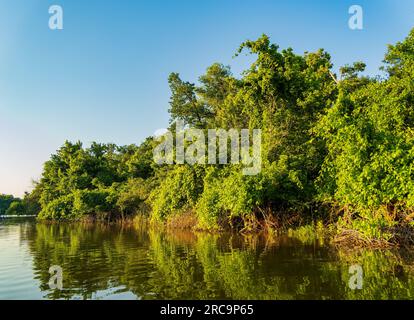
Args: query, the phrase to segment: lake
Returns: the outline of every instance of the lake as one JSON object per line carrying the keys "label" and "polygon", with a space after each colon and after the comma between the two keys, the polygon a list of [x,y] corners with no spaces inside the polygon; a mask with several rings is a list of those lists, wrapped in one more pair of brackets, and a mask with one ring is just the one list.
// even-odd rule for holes
{"label": "lake", "polygon": [[[216,234],[156,230],[142,226],[67,224],[52,224],[36,223],[34,219],[24,218],[0,219],[0,299],[414,299],[414,252],[399,250],[368,250],[352,251],[335,248],[326,239],[305,234],[276,237],[254,236],[244,236],[230,233]],[[51,289],[49,285],[51,266],[61,266],[63,289]],[[352,278],[361,275],[350,272],[350,266],[359,266],[363,272],[360,278]],[[352,288],[352,283],[362,284],[362,289]]]}

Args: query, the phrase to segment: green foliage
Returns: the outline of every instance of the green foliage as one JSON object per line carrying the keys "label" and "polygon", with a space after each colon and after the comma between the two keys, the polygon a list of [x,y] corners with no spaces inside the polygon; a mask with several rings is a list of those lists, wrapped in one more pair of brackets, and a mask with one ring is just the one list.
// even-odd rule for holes
{"label": "green foliage", "polygon": [[9,208],[12,203],[16,200],[18,200],[19,199],[15,199],[12,195],[8,195],[0,194],[0,215],[4,215]]}
{"label": "green foliage", "polygon": [[30,193],[25,193],[24,199],[16,198],[12,197],[14,196],[8,195],[0,195],[0,215],[37,215],[40,210],[38,199],[38,195],[35,189]]}
{"label": "green foliage", "polygon": [[47,203],[46,205],[42,206],[42,209],[38,217],[40,219],[75,219],[80,217],[74,209],[74,202],[75,198],[73,194],[69,194],[71,195],[62,196]]}
{"label": "green foliage", "polygon": [[[413,53],[414,31],[405,41],[389,48],[386,58],[388,78],[382,81],[372,80],[355,84],[356,74],[340,83],[339,87],[340,93],[336,102],[321,119],[317,129],[319,136],[326,140],[328,153],[323,165],[319,179],[320,197],[325,201],[336,202],[343,206],[352,206],[353,210],[358,213],[358,218],[351,222],[351,227],[360,231],[371,237],[388,239],[390,235],[382,232],[385,227],[392,227],[397,220],[384,219],[384,214],[380,215],[376,214],[380,207],[402,205],[406,211],[413,207],[414,176],[412,171],[414,160],[414,86],[412,81],[414,60]],[[348,90],[352,81],[352,91]]]}
{"label": "green foliage", "polygon": [[25,206],[23,202],[21,201],[13,201],[10,205],[5,214],[8,215],[24,215],[25,213]]}
{"label": "green foliage", "polygon": [[150,201],[152,208],[152,217],[156,220],[163,220],[167,215],[190,209],[195,205],[199,196],[202,191],[202,181],[204,173],[204,168],[193,166],[184,165],[180,166],[177,166],[172,170],[168,172],[166,178],[158,188],[154,189],[150,196]]}
{"label": "green foliage", "polygon": [[[202,191],[195,208],[193,198],[184,195],[188,191],[175,180],[175,185],[170,179],[164,180],[155,192],[159,197],[153,202],[154,214],[162,218],[180,208],[193,208],[200,220],[200,226],[207,228],[217,228],[218,221],[251,215],[258,207],[272,205],[293,208],[313,200],[316,193],[314,181],[319,172],[325,152],[323,140],[315,136],[312,130],[325,108],[334,101],[337,93],[336,84],[331,77],[330,72],[331,67],[330,56],[322,50],[302,56],[294,54],[291,49],[279,51],[276,45],[271,44],[267,36],[263,36],[256,41],[247,41],[240,47],[239,52],[246,49],[258,58],[251,68],[245,71],[241,79],[233,78],[229,68],[218,64],[213,64],[199,80],[200,86],[182,82],[175,73],[170,76],[170,84],[172,93],[171,110],[172,120],[179,119],[185,120],[188,124],[206,128],[239,128],[262,129],[263,133],[262,149],[263,165],[262,174],[255,176],[242,176],[240,166],[215,166],[209,168],[205,179],[198,182],[197,194]],[[200,113],[200,106],[209,111]]]}
{"label": "green foliage", "polygon": [[195,85],[188,82],[183,82],[177,73],[172,73],[169,77],[168,81],[172,92],[172,96],[170,102],[171,107],[170,112],[173,120],[179,119],[184,120],[187,124],[198,127],[201,127],[205,125],[206,118],[210,116],[211,113],[207,106],[197,100],[195,92]]}
{"label": "green foliage", "polygon": [[[235,217],[248,218],[265,208],[290,211],[306,217],[312,208],[328,204],[333,207],[348,208],[355,213],[340,220],[340,225],[363,230],[369,237],[389,239],[390,235],[381,229],[392,227],[403,220],[408,212],[414,209],[414,89],[414,29],[407,39],[390,47],[384,61],[387,74],[383,79],[360,76],[366,67],[362,61],[340,68],[340,79],[332,72],[331,56],[322,49],[301,55],[295,54],[291,48],[281,50],[265,35],[254,41],[246,41],[240,47],[236,55],[246,52],[256,58],[252,65],[238,79],[232,75],[230,68],[217,63],[209,67],[196,84],[184,81],[174,72],[168,79],[171,90],[170,109],[171,121],[182,120],[188,125],[206,130],[210,128],[262,130],[262,172],[255,176],[243,176],[239,165],[190,166],[186,165],[156,166],[151,158],[155,142],[150,137],[139,146],[132,145],[121,147],[94,143],[86,149],[79,143],[66,142],[45,165],[42,177],[35,189],[36,197],[41,206],[41,218],[74,218],[103,212],[115,217],[131,216],[144,208],[151,213],[153,219],[164,221],[169,215],[192,210],[197,216],[201,227],[211,229],[218,228],[220,221],[228,221]],[[383,207],[399,211],[390,218],[389,214],[375,214]]]}
{"label": "green foliage", "polygon": [[109,192],[106,190],[82,190],[80,191],[74,192],[73,209],[75,215],[78,216],[89,215],[104,212],[108,212],[115,206],[109,198]]}
{"label": "green foliage", "polygon": [[151,190],[151,181],[140,178],[133,178],[128,180],[125,184],[120,185],[120,187],[116,193],[116,205],[119,209],[122,215],[125,216],[132,215],[136,213],[149,213],[149,208],[146,202],[150,194]]}
{"label": "green foliage", "polygon": [[196,206],[196,212],[200,223],[199,227],[210,229],[217,228],[219,220],[230,219],[236,217],[244,217],[252,214],[255,208],[263,204],[263,187],[261,177],[243,176],[240,168],[236,171],[233,167],[229,170],[219,170],[212,168],[208,172],[204,180],[204,190]]}
{"label": "green foliage", "polygon": [[105,145],[94,143],[88,148],[83,148],[80,142],[74,144],[67,141],[49,161],[45,163],[43,175],[35,190],[39,195],[39,201],[41,208],[39,219],[78,219],[85,216],[108,215],[112,218],[120,217],[124,218],[130,215],[136,214],[139,204],[147,198],[149,192],[144,190],[150,178],[153,174],[152,161],[152,138],[148,138],[138,147],[134,145],[120,147],[110,144]]}

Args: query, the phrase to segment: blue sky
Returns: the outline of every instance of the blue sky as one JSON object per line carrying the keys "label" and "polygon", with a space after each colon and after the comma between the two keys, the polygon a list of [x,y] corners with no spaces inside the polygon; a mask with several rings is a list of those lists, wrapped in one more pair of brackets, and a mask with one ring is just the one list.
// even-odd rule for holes
{"label": "blue sky", "polygon": [[[164,0],[106,1],[56,0],[52,1],[34,0],[0,0],[0,193],[20,195],[31,187],[31,179],[39,178],[43,164],[65,140],[80,140],[88,144],[92,141],[109,142],[120,144],[138,143],[158,129],[167,126],[169,92],[167,77],[170,72],[179,72],[184,79],[194,81],[214,62],[220,62],[231,66],[236,75],[251,62],[247,56],[232,58],[240,43],[248,39],[254,39],[265,33],[282,48],[291,47],[298,53],[325,48],[332,56],[335,68],[361,59],[368,64],[367,74],[377,75],[387,45],[403,39],[414,25],[414,2],[410,0],[321,0],[317,1],[299,0],[282,1],[272,0]],[[356,31],[348,29],[348,8],[355,3],[364,8],[364,30]],[[64,30],[52,30],[48,28],[49,6],[56,4],[63,7]]]}

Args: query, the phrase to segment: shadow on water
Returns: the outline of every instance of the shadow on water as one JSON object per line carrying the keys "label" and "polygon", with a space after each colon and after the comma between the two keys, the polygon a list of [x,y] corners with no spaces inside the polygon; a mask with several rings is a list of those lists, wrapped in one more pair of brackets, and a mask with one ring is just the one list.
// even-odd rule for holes
{"label": "shadow on water", "polygon": [[[414,278],[413,255],[409,252],[385,250],[363,250],[356,252],[346,252],[330,246],[326,239],[304,239],[289,237],[267,238],[263,236],[244,236],[233,234],[215,234],[184,232],[169,232],[129,226],[125,227],[116,225],[52,224],[32,223],[20,229],[20,238],[27,244],[33,263],[34,280],[39,282],[43,298],[51,299],[103,299],[108,298],[137,299],[412,299],[414,292]],[[51,265],[60,265],[63,270],[63,290],[50,290],[48,283],[50,276],[48,270]],[[363,269],[363,289],[353,291],[349,286],[349,266],[359,264]]]}

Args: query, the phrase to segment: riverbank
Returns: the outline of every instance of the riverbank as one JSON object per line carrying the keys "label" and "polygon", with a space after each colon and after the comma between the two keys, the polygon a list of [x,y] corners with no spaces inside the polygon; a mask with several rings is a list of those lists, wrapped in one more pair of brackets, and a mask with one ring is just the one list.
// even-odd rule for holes
{"label": "riverbank", "polygon": [[320,236],[330,239],[333,244],[337,246],[352,248],[371,248],[414,247],[414,228],[408,221],[396,223],[391,227],[378,228],[375,233],[378,236],[369,236],[356,229],[349,229],[353,225],[349,223],[344,223],[343,219],[337,219],[335,222],[330,219],[319,219],[304,221],[300,215],[273,215],[269,213],[263,214],[263,218],[256,218],[252,219],[253,215],[249,215],[247,220],[238,218],[228,221],[221,221],[217,228],[211,229],[202,228],[196,215],[190,211],[180,214],[171,215],[162,222],[138,215],[132,220],[141,223],[145,219],[147,224],[174,230],[187,230],[203,232],[218,233],[231,231],[243,234],[261,234],[274,235],[279,236],[283,234],[289,234],[301,237],[306,237],[314,239]]}
{"label": "riverbank", "polygon": [[34,218],[37,216],[35,215],[0,215],[0,219],[13,218]]}
{"label": "riverbank", "polygon": [[[397,248],[381,249],[361,248],[353,251],[333,245],[328,236],[302,228],[281,236],[259,233],[243,234],[223,231],[218,233],[150,227],[146,224],[128,222],[96,223],[44,223],[19,219],[11,224],[4,224],[5,220],[1,220],[0,243],[7,244],[7,250],[0,251],[0,259],[6,263],[0,264],[0,298],[5,299],[178,299],[248,299],[261,300],[306,299],[410,299],[414,294],[414,251]],[[51,290],[48,284],[50,277],[49,268],[53,265],[61,266],[64,274],[63,285],[65,290]],[[363,270],[363,290],[353,290],[349,287],[350,267],[358,264]]]}
{"label": "riverbank", "polygon": [[414,227],[407,221],[394,222],[387,225],[379,226],[374,225],[376,229],[366,233],[357,228],[361,224],[366,227],[362,220],[354,220],[344,219],[344,215],[335,219],[331,216],[303,219],[304,215],[285,212],[260,211],[260,214],[249,214],[245,218],[237,217],[230,219],[221,219],[216,223],[214,228],[203,227],[197,215],[190,210],[170,215],[163,220],[155,219],[148,213],[114,219],[110,214],[99,214],[87,215],[77,219],[41,219],[40,221],[53,224],[62,222],[86,224],[90,225],[99,224],[108,224],[133,225],[145,228],[165,229],[173,231],[191,231],[218,234],[229,232],[245,235],[265,234],[267,236],[279,236],[287,234],[312,239],[322,236],[336,246],[347,248],[382,248],[403,247],[410,248],[414,247]]}

